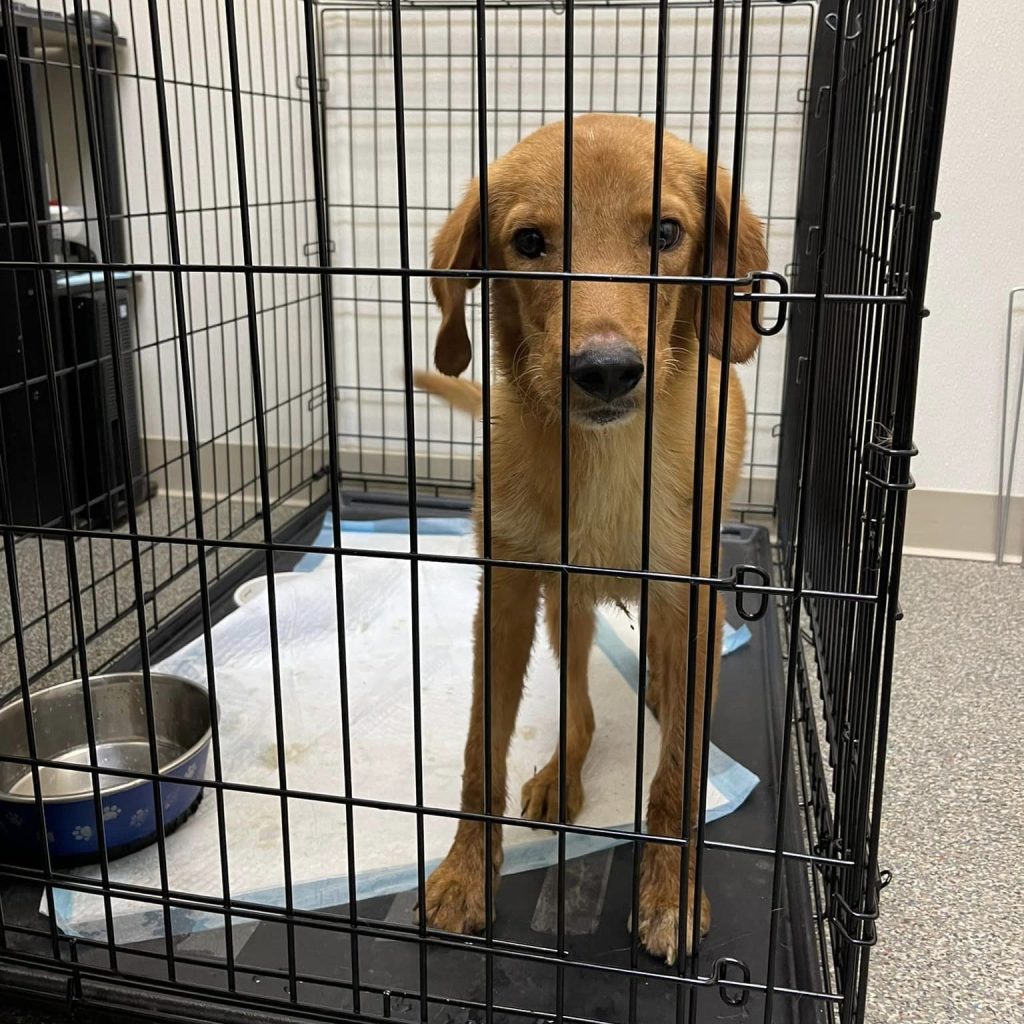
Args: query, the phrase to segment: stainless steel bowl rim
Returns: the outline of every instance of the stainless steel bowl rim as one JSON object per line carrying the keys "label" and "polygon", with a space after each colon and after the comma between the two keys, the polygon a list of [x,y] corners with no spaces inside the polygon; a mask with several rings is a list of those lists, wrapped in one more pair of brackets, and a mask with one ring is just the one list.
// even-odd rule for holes
{"label": "stainless steel bowl rim", "polygon": [[[160,771],[161,781],[178,782],[164,777],[191,759],[212,740],[212,727],[208,724],[200,739]],[[168,673],[150,672],[151,681],[160,680],[177,684],[183,684],[199,691],[209,699],[209,691],[193,680]],[[91,787],[88,792],[41,798],[44,806],[78,802],[94,799],[95,788]],[[110,788],[100,790],[101,799],[154,781],[143,778],[130,778]],[[133,679],[143,682],[143,672],[122,672],[91,676],[89,680],[90,687],[103,681]],[[0,802],[34,804],[38,801],[36,795],[27,796],[0,790]],[[83,685],[83,680],[79,678],[54,685],[35,692],[31,696]],[[19,694],[0,706],[0,713],[17,704],[24,704],[23,696]],[[219,717],[219,705],[215,705],[218,721]],[[89,772],[89,776],[95,777],[95,772]]]}

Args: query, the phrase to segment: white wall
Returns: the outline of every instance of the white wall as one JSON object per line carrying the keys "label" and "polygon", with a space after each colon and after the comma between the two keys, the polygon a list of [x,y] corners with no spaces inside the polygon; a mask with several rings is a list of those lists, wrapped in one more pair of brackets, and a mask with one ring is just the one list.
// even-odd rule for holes
{"label": "white wall", "polygon": [[[924,324],[915,439],[921,451],[912,470],[920,489],[996,493],[999,458],[999,419],[1003,394],[1006,309],[1009,289],[1024,283],[1024,6],[1017,0],[960,3],[937,205],[943,217],[935,225],[926,303],[932,315]],[[1017,451],[1016,495],[1024,495],[1024,437]],[[1024,345],[1024,312],[1015,321],[1017,359]]]}

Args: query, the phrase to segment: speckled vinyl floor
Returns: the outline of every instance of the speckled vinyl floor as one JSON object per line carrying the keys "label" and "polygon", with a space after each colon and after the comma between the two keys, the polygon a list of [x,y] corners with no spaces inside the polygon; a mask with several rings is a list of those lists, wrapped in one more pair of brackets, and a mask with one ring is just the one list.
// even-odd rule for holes
{"label": "speckled vinyl floor", "polygon": [[906,616],[898,637],[880,863],[894,872],[894,880],[883,895],[879,933],[869,980],[868,1024],[1016,1024],[1024,1022],[1024,621],[1024,568],[910,557],[905,561],[902,600]]}

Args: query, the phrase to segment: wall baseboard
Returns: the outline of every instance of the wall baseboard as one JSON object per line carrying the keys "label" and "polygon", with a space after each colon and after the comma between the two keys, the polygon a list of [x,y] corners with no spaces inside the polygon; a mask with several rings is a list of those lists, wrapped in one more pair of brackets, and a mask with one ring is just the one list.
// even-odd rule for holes
{"label": "wall baseboard", "polygon": [[[995,494],[916,489],[908,493],[908,516],[904,545],[905,554],[987,561],[994,561],[996,552],[998,498]],[[1024,549],[1024,496],[1013,496],[1010,504],[1004,560],[1009,563],[1020,563]]]}

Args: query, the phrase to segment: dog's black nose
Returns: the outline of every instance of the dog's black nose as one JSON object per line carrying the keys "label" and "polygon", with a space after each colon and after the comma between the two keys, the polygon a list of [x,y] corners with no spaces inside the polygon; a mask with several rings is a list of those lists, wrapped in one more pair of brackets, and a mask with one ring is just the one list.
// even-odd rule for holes
{"label": "dog's black nose", "polygon": [[569,375],[576,385],[588,394],[606,401],[611,401],[628,393],[636,387],[644,374],[644,364],[637,351],[624,340],[616,342],[592,345],[571,356],[569,363]]}

